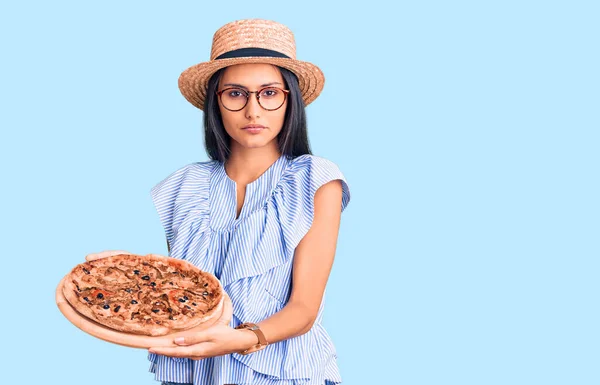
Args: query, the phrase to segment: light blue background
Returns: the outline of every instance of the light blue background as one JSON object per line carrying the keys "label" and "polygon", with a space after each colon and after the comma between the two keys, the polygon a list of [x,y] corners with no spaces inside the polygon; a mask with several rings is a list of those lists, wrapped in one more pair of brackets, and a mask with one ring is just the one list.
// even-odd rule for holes
{"label": "light blue background", "polygon": [[599,384],[599,179],[599,10],[593,1],[478,1],[362,2],[358,3],[296,2],[115,1],[109,2],[17,1],[0,6],[1,72],[1,126],[3,288],[2,293],[2,384],[154,384],[145,352],[100,341],[78,330],[63,317],[54,304],[54,289],[62,277],[88,253],[120,248],[138,253],[166,253],[164,234],[149,195],[150,188],[180,166],[205,159],[200,112],[184,99],[177,88],[177,76],[189,66],[208,59],[214,31],[231,20],[256,17],[278,20],[295,31],[298,58],[318,64],[327,76],[322,95],[307,109],[313,152],[337,163],[349,181],[352,199],[342,221],[335,264],[328,286],[326,325],[338,349],[341,372],[346,384]]}

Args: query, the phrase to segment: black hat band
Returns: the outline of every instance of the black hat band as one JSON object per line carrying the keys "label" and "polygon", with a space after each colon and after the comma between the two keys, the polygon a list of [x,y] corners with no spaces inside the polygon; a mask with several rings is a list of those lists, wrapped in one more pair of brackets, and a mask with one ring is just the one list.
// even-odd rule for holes
{"label": "black hat band", "polygon": [[255,56],[260,57],[268,57],[291,58],[284,54],[277,51],[261,48],[255,48],[251,47],[249,48],[242,48],[226,52],[218,56],[215,60],[232,58],[247,57]]}

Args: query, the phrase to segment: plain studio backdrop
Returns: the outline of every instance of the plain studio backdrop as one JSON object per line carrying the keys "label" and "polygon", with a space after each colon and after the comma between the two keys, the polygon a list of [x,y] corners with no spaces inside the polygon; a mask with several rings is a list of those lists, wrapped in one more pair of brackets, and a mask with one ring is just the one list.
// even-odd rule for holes
{"label": "plain studio backdrop", "polygon": [[166,254],[165,236],[148,191],[178,167],[208,159],[203,146],[202,113],[186,101],[177,89],[177,78],[185,68],[209,58],[213,32],[229,21],[246,18],[267,18],[287,24],[296,36],[298,58],[320,65],[327,79],[322,95],[307,108],[310,140],[315,154],[335,161],[347,178],[353,198],[342,218],[335,263],[328,286],[325,325],[335,342],[344,385],[385,384],[599,384],[599,183],[599,10],[596,2],[568,1],[277,2],[135,1],[82,2],[70,1],[14,1],[0,5],[1,70],[0,75],[2,284],[3,384],[154,384],[145,350],[122,347],[89,336],[68,322],[56,308],[53,292],[61,278],[87,254],[111,249]]}

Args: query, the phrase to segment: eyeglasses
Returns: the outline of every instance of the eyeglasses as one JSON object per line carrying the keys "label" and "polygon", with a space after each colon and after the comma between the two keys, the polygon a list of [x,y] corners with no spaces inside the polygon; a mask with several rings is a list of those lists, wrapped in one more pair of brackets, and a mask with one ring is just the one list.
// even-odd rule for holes
{"label": "eyeglasses", "polygon": [[284,103],[288,94],[290,91],[275,87],[267,87],[263,88],[258,91],[249,91],[235,87],[231,87],[215,92],[219,97],[224,108],[231,111],[241,111],[247,104],[251,93],[254,93],[258,103],[262,108],[269,111],[273,111],[279,109]]}

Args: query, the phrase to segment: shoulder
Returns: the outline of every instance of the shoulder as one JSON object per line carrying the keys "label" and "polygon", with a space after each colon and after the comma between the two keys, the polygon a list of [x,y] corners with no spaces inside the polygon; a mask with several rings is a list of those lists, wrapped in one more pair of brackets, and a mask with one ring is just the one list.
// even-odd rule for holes
{"label": "shoulder", "polygon": [[206,190],[208,191],[210,178],[211,174],[218,161],[206,161],[204,162],[198,162],[190,163],[180,167],[165,177],[157,183],[150,189],[150,193],[154,201],[158,202],[163,200],[172,202],[176,198],[183,199],[199,191]]}
{"label": "shoulder", "polygon": [[[347,181],[339,166],[334,162],[323,157],[307,154],[291,159],[284,173],[281,183],[281,188],[288,191],[288,195],[292,196],[299,195],[306,199],[312,201],[317,191],[322,187],[332,181],[337,180],[341,180],[342,194],[342,211],[346,207],[350,199],[350,189]],[[339,186],[331,185],[327,187],[331,191],[339,193]]]}
{"label": "shoulder", "polygon": [[166,178],[173,177],[180,177],[183,179],[196,179],[201,178],[208,177],[214,168],[217,164],[217,161],[205,161],[201,162],[196,162],[187,164],[177,169]]}
{"label": "shoulder", "polygon": [[289,172],[293,173],[312,172],[337,172],[341,173],[340,169],[337,164],[330,160],[316,155],[305,154],[297,157],[293,158],[290,163]]}
{"label": "shoulder", "polygon": [[161,180],[154,188],[158,187],[165,184],[179,184],[192,181],[190,182],[201,180],[209,177],[213,169],[216,165],[218,161],[206,161],[202,162],[195,162],[184,165],[173,171]]}
{"label": "shoulder", "polygon": [[[350,201],[350,189],[345,177],[336,163],[326,158],[308,154],[299,156],[290,160],[277,187],[274,191],[270,201],[278,220],[282,227],[286,248],[291,254],[301,240],[307,233],[313,223],[315,211],[324,213],[325,217],[331,218],[338,206],[343,213]],[[338,179],[340,183],[328,183]],[[340,185],[341,183],[341,208],[340,205]],[[326,212],[322,210],[326,207]]]}

